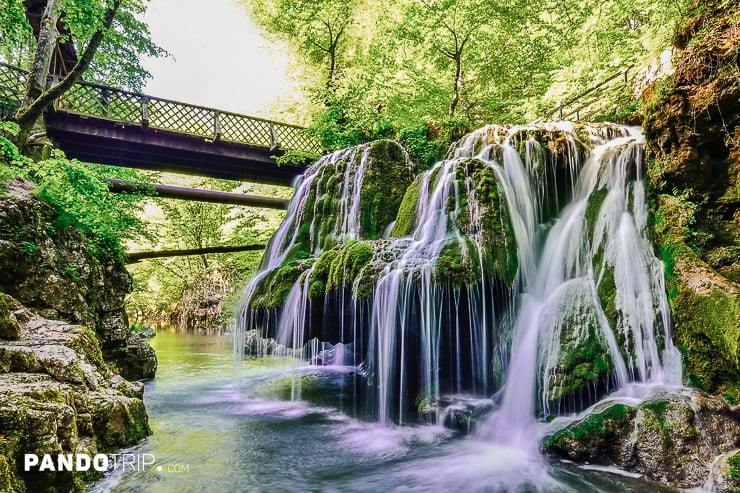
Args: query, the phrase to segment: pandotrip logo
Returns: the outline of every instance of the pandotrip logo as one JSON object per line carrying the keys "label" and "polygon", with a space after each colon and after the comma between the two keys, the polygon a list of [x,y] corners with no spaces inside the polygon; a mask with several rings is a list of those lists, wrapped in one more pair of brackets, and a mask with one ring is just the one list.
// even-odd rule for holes
{"label": "pandotrip logo", "polygon": [[85,454],[24,454],[24,472],[31,472],[83,472],[87,471],[110,472],[142,472],[152,469],[157,472],[168,473],[186,473],[190,471],[190,464],[157,464],[155,454],[145,453],[120,453],[116,454],[97,454],[93,455]]}

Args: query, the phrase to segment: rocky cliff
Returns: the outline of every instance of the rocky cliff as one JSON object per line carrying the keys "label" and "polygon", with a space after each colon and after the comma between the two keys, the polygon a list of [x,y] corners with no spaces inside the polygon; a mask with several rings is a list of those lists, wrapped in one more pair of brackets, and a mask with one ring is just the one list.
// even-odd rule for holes
{"label": "rocky cliff", "polygon": [[34,183],[19,178],[6,183],[7,192],[0,202],[0,291],[12,296],[28,308],[47,318],[86,326],[94,331],[102,348],[105,361],[125,378],[132,380],[152,378],[156,370],[156,357],[151,347],[129,330],[124,304],[125,297],[131,290],[131,277],[119,262],[94,255],[80,232],[72,228],[61,229],[53,228],[54,212],[44,202],[33,197]]}
{"label": "rocky cliff", "polygon": [[674,38],[674,73],[656,83],[645,95],[644,128],[650,152],[648,174],[656,242],[665,265],[667,289],[673,324],[673,336],[684,358],[684,384],[723,396],[713,396],[700,392],[665,394],[638,405],[611,402],[594,409],[547,437],[542,445],[550,454],[578,462],[616,466],[677,487],[705,487],[711,491],[740,491],[740,418],[737,405],[740,401],[740,14],[740,1],[734,0],[696,1],[679,25]]}
{"label": "rocky cliff", "polygon": [[653,195],[656,237],[666,268],[666,280],[673,317],[675,339],[684,354],[687,382],[704,390],[724,392],[732,401],[739,401],[740,394],[740,229],[740,65],[740,2],[736,0],[696,2],[677,30],[674,41],[674,74],[655,85],[645,106],[645,132],[652,155],[648,171]]}
{"label": "rocky cliff", "polygon": [[52,228],[54,213],[48,205],[33,196],[33,182],[18,178],[4,183],[4,192],[0,199],[0,492],[82,491],[85,482],[95,478],[96,472],[26,472],[22,471],[24,454],[94,454],[132,445],[151,433],[143,400],[143,384],[126,381],[153,377],[156,370],[156,357],[152,348],[143,340],[130,332],[124,308],[124,298],[131,288],[131,280],[121,263],[94,254],[80,232],[70,228]]}

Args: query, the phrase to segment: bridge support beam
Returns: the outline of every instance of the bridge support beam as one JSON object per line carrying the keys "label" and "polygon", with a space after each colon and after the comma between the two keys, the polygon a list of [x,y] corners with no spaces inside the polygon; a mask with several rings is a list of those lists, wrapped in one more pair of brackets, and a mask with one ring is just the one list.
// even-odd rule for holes
{"label": "bridge support beam", "polygon": [[128,193],[154,191],[158,197],[185,200],[246,206],[273,209],[287,209],[288,201],[283,199],[264,197],[228,192],[198,189],[166,185],[131,182],[115,179],[106,179],[105,181],[110,184],[110,191],[114,193]]}
{"label": "bridge support beam", "polygon": [[247,245],[243,246],[222,246],[197,249],[167,250],[140,252],[132,252],[126,254],[126,264],[132,264],[147,259],[181,256],[202,255],[209,254],[228,253],[248,251],[261,251],[265,249],[265,245]]}

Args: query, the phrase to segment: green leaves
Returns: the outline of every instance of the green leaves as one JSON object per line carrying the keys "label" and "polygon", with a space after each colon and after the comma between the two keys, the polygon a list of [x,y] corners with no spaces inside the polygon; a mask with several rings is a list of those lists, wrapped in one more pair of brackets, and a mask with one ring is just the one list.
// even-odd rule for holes
{"label": "green leaves", "polygon": [[108,184],[102,180],[106,177],[114,177],[122,179],[135,180],[136,176],[133,171],[99,166],[67,159],[57,151],[52,158],[31,164],[26,174],[38,184],[34,193],[52,206],[56,213],[52,226],[59,231],[70,227],[81,231],[87,235],[96,254],[123,260],[124,251],[121,243],[127,240],[146,236],[146,232],[138,215],[142,210],[140,194],[113,194],[108,191]]}
{"label": "green leaves", "polygon": [[[112,28],[107,32],[91,64],[91,72],[84,78],[107,84],[138,91],[151,75],[141,66],[140,61],[145,56],[166,56],[167,52],[152,42],[147,25],[141,20],[146,9],[145,0],[124,0],[115,17]],[[22,0],[0,0],[0,58],[23,65],[27,65],[33,57],[28,54],[28,50],[35,50],[35,42],[32,29],[26,18],[26,8]],[[63,13],[60,21],[68,27],[79,55],[84,49],[92,35],[103,26],[103,14],[110,1],[76,0],[60,0],[59,7]]]}

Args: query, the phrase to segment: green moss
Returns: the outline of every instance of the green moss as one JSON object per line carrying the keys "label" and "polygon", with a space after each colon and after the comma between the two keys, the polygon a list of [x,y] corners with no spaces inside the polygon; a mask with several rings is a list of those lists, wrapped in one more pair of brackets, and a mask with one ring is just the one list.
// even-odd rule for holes
{"label": "green moss", "polygon": [[436,260],[434,274],[436,283],[449,283],[455,287],[459,287],[465,284],[470,284],[476,281],[480,277],[480,273],[477,267],[477,256],[475,244],[468,238],[464,238],[464,248],[459,242],[454,240],[447,243],[442,249]]}
{"label": "green moss", "polygon": [[0,433],[0,491],[10,493],[25,493],[26,489],[24,483],[17,474],[17,469],[16,458],[18,451],[19,437],[7,435]]}
{"label": "green moss", "polygon": [[596,222],[597,221],[599,212],[608,193],[607,188],[601,188],[593,192],[589,198],[585,214],[586,219],[588,226],[588,230],[593,233]]}
{"label": "green moss", "polygon": [[740,493],[740,452],[736,452],[727,459],[727,471],[726,475],[728,490],[732,493]]}
{"label": "green moss", "polygon": [[585,386],[605,378],[614,369],[608,349],[600,336],[599,328],[592,323],[585,328],[581,325],[585,322],[574,318],[563,321],[560,337],[560,357],[553,371],[547,397],[549,401],[553,402],[581,389]]}
{"label": "green moss", "polygon": [[417,177],[406,190],[402,201],[400,205],[394,226],[391,232],[391,237],[400,237],[411,236],[414,232],[416,226],[420,181],[421,177]]}
{"label": "green moss", "polygon": [[616,334],[620,344],[624,343],[622,332],[616,330],[618,323],[618,315],[616,307],[616,286],[613,271],[613,267],[606,266],[600,283],[597,288],[600,302],[605,315],[612,329]]}
{"label": "green moss", "polygon": [[360,224],[363,238],[372,239],[377,239],[381,237],[386,229],[396,218],[408,187],[412,181],[411,172],[402,148],[395,141],[381,140],[371,144],[368,153],[368,160],[361,192],[361,211]]}
{"label": "green moss", "polygon": [[[513,230],[506,203],[498,189],[494,168],[478,159],[471,159],[458,165],[457,173],[462,189],[464,177],[469,176],[473,183],[475,198],[480,207],[476,218],[480,223],[480,243],[483,247],[484,267],[488,276],[502,279],[511,286],[515,278],[518,267],[518,260]],[[467,203],[463,197],[458,223],[459,228],[463,233],[470,234],[472,225],[468,224],[470,216],[466,209]]]}
{"label": "green moss", "polygon": [[543,443],[543,448],[548,449],[554,447],[568,448],[565,445],[567,441],[601,442],[605,437],[609,437],[613,435],[630,422],[636,412],[635,408],[622,404],[614,404],[603,412],[595,414],[591,414],[546,438]]}
{"label": "green moss", "polygon": [[714,290],[709,296],[700,296],[674,281],[673,285],[676,293],[670,300],[673,315],[674,327],[678,344],[682,347],[687,363],[686,369],[689,376],[695,376],[704,388],[715,390],[721,386],[737,384],[740,371],[738,360],[740,345],[740,300],[730,297],[718,290]]}
{"label": "green moss", "polygon": [[[363,241],[351,240],[322,253],[316,262],[311,277],[309,289],[309,298],[315,298],[334,289],[352,286],[364,269],[373,258],[374,252],[372,245]],[[352,293],[357,299],[357,293]]]}
{"label": "green moss", "polygon": [[256,289],[250,305],[253,308],[276,308],[282,305],[285,301],[291,289],[301,274],[313,265],[313,259],[306,259],[294,258],[285,263],[281,267],[274,270],[264,277]]}

